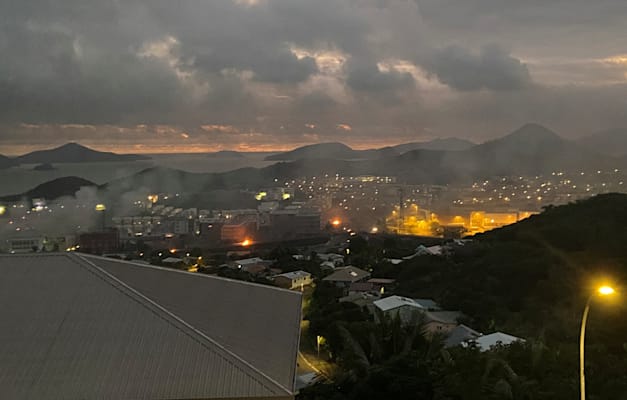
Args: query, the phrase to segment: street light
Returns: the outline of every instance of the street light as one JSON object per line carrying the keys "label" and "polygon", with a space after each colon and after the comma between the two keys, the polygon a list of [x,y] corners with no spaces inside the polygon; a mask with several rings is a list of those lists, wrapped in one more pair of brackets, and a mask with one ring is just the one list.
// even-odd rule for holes
{"label": "street light", "polygon": [[318,359],[320,356],[320,348],[321,344],[323,344],[325,340],[323,336],[318,335],[316,336],[317,348],[317,353]]}
{"label": "street light", "polygon": [[95,206],[95,211],[96,211],[102,214],[101,220],[102,226],[102,231],[105,231],[106,223],[106,208],[105,204],[100,203]]}
{"label": "street light", "polygon": [[588,299],[586,305],[584,309],[581,326],[579,347],[580,359],[580,399],[585,400],[586,396],[585,387],[584,358],[584,352],[585,334],[587,322],[590,306],[592,300],[595,295],[604,296],[609,296],[615,294],[615,290],[612,286],[604,285],[597,288],[596,292],[593,292]]}

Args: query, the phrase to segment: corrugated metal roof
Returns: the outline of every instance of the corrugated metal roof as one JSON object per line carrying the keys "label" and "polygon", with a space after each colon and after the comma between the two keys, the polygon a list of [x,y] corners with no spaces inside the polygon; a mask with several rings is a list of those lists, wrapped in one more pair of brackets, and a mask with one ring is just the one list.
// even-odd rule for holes
{"label": "corrugated metal roof", "polygon": [[[285,366],[269,372],[284,371],[281,382],[245,356],[246,351],[235,352],[237,340],[227,345],[170,307],[149,296],[101,266],[101,258],[85,258],[75,255],[17,255],[0,257],[0,387],[0,399],[79,399],[102,398],[129,399],[175,399],[251,397],[287,397],[292,390],[293,374],[286,365],[295,364],[296,350],[292,353],[286,350],[274,356],[273,364]],[[251,344],[257,345],[277,333],[285,342],[285,348],[297,347],[300,298],[285,296],[283,291],[227,282],[228,289],[218,290],[218,294],[227,291],[247,298],[248,303],[268,307],[278,297],[299,310],[279,319],[292,319],[290,328],[278,333],[261,324],[247,331]],[[133,266],[127,263],[107,261],[127,269],[145,271],[146,279],[154,284],[160,280],[162,292],[173,291],[172,299],[177,297],[180,307],[196,310],[197,291],[210,292],[225,281],[185,273],[187,291],[181,292],[179,286],[171,287],[168,282],[174,275],[167,270]],[[235,311],[230,302],[220,303],[218,295],[210,305],[222,312],[212,313],[209,324],[226,326],[215,331],[250,327],[251,321],[259,322],[254,307]],[[233,320],[244,321],[239,327]]]}
{"label": "corrugated metal roof", "polygon": [[126,262],[118,260],[91,256],[82,256],[100,267],[191,325],[242,358],[286,388],[292,389],[294,384],[300,327],[301,293],[293,291],[201,274]]}
{"label": "corrugated metal roof", "polygon": [[288,279],[308,278],[311,277],[311,274],[305,271],[299,270],[298,271],[294,271],[280,274],[275,276],[278,277],[284,277]]}
{"label": "corrugated metal roof", "polygon": [[395,309],[403,306],[407,306],[419,309],[423,308],[412,299],[400,296],[394,295],[375,301],[373,304],[382,311],[387,311]]}

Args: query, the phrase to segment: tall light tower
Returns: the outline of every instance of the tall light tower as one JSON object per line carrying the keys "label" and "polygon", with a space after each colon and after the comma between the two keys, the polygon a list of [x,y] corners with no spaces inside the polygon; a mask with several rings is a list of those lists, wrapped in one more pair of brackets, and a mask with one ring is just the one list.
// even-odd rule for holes
{"label": "tall light tower", "polygon": [[100,213],[101,213],[101,231],[103,231],[104,233],[106,226],[106,207],[105,205],[100,203],[95,206],[95,210]]}
{"label": "tall light tower", "polygon": [[398,190],[399,196],[399,215],[397,233],[399,234],[401,233],[401,229],[403,225],[404,221],[404,212],[403,195],[404,195],[402,186],[401,188],[400,186]]}

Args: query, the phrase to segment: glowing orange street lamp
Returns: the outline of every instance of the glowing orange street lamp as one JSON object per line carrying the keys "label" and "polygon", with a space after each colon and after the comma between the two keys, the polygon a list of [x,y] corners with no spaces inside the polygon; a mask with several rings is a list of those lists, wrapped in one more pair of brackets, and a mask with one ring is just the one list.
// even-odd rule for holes
{"label": "glowing orange street lamp", "polygon": [[586,396],[585,388],[584,353],[585,334],[588,316],[591,302],[594,296],[597,295],[601,297],[611,296],[616,292],[614,288],[608,285],[604,285],[599,287],[598,287],[596,291],[591,294],[587,301],[583,314],[580,333],[580,340],[579,345],[580,349],[580,399],[585,400]]}
{"label": "glowing orange street lamp", "polygon": [[251,245],[252,243],[253,242],[249,239],[245,239],[242,243],[241,241],[241,246],[242,246],[246,247]]}
{"label": "glowing orange street lamp", "polygon": [[340,220],[336,218],[337,219],[333,219],[331,223],[334,227],[340,227],[338,226],[342,223],[341,222]]}

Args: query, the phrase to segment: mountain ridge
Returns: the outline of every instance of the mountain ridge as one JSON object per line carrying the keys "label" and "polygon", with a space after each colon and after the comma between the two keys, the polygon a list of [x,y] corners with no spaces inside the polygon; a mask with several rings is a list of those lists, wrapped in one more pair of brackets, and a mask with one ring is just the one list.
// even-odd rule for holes
{"label": "mountain ridge", "polygon": [[20,201],[25,198],[29,199],[38,198],[43,198],[49,200],[53,200],[60,197],[69,196],[73,196],[83,187],[97,187],[98,185],[86,179],[74,176],[68,176],[51,180],[38,185],[24,193],[4,196],[0,197],[0,200],[10,202]]}
{"label": "mountain ridge", "polygon": [[55,148],[31,152],[14,158],[16,161],[23,164],[66,163],[101,162],[116,162],[146,160],[150,157],[133,154],[118,154],[110,152],[105,152],[97,151],[74,142],[70,142]]}

